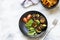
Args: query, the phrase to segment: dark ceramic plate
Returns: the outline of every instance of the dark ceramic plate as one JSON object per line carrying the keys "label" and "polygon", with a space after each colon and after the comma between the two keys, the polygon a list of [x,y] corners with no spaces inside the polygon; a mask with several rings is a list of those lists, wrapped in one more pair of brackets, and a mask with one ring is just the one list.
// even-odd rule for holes
{"label": "dark ceramic plate", "polygon": [[22,20],[22,18],[26,17],[28,14],[36,14],[37,13],[43,16],[46,20],[46,26],[47,24],[47,20],[45,16],[41,13],[37,11],[29,11],[25,13],[21,16],[21,17],[19,21],[19,27],[21,31],[25,36],[30,37],[38,37],[42,35],[43,35],[43,32],[44,34],[47,28],[47,25],[46,27],[41,33],[35,36],[31,36],[27,34],[28,32],[27,27],[26,29],[25,24]]}
{"label": "dark ceramic plate", "polygon": [[40,0],[41,4],[46,8],[48,9],[52,9],[52,8],[56,7],[59,2],[59,0],[56,1],[58,2],[54,5],[50,7],[45,6],[42,2],[41,0]]}

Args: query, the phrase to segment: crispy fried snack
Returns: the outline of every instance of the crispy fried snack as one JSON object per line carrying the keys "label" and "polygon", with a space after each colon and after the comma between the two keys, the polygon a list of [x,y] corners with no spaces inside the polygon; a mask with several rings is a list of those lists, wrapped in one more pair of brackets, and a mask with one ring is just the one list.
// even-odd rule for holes
{"label": "crispy fried snack", "polygon": [[45,6],[50,7],[56,4],[57,2],[57,0],[42,0],[42,2]]}

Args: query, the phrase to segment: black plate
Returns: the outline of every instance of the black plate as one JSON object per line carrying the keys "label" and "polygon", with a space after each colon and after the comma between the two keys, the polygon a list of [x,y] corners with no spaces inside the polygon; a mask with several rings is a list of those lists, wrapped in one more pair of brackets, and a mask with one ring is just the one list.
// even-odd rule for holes
{"label": "black plate", "polygon": [[52,8],[56,7],[59,2],[59,0],[57,0],[57,3],[49,8],[50,7],[45,6],[42,2],[41,0],[40,0],[41,4],[46,8],[48,9],[52,9]]}
{"label": "black plate", "polygon": [[47,25],[46,27],[41,33],[36,36],[31,36],[27,34],[28,31],[26,27],[25,28],[25,24],[22,20],[22,18],[26,17],[28,14],[36,14],[37,13],[43,16],[46,20],[46,26],[47,24],[47,20],[45,16],[41,13],[37,11],[29,11],[25,13],[21,16],[21,17],[19,21],[19,27],[21,31],[25,36],[30,37],[38,37],[42,35],[43,35],[43,32],[44,34],[47,28]]}

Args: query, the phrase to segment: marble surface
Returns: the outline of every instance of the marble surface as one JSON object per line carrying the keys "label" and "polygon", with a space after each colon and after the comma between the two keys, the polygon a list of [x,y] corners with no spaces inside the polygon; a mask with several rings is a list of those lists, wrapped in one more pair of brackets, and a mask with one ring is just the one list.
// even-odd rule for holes
{"label": "marble surface", "polygon": [[[52,23],[54,19],[57,19],[58,20],[58,22],[56,26],[53,30],[51,30],[51,32],[48,34],[48,36],[45,38],[45,40],[60,40],[60,2],[59,2],[59,4],[57,5],[58,6],[51,10],[48,10],[43,7],[40,2],[38,5],[32,6],[28,8],[24,8],[21,6],[21,3],[23,2],[23,0],[0,0],[0,40],[29,40],[21,32],[19,28],[19,20],[21,16],[22,16],[24,13],[28,11],[35,10],[35,11],[38,11],[45,15],[48,21],[48,30],[50,27],[52,27]],[[59,1],[60,1],[60,0]]]}

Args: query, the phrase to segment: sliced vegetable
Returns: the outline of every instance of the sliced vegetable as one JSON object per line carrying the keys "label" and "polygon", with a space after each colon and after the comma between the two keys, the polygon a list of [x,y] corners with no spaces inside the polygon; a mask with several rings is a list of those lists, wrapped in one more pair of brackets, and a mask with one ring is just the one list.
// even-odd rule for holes
{"label": "sliced vegetable", "polygon": [[46,24],[41,25],[44,27],[46,27]]}
{"label": "sliced vegetable", "polygon": [[40,26],[39,25],[36,29],[41,31],[42,30]]}
{"label": "sliced vegetable", "polygon": [[23,20],[26,24],[28,20],[27,19],[27,18],[24,17]]}
{"label": "sliced vegetable", "polygon": [[40,24],[40,28],[43,29],[46,27],[46,24]]}
{"label": "sliced vegetable", "polygon": [[30,27],[29,30],[28,35],[36,35],[37,34],[34,28],[32,27]]}
{"label": "sliced vegetable", "polygon": [[29,34],[28,32],[29,35],[33,35],[37,34],[34,28],[32,26],[29,30]]}
{"label": "sliced vegetable", "polygon": [[40,21],[38,20],[34,20],[38,23],[36,24],[40,24]]}
{"label": "sliced vegetable", "polygon": [[28,21],[32,16],[30,13],[27,17]]}
{"label": "sliced vegetable", "polygon": [[41,23],[45,23],[45,18],[43,17],[41,17],[40,21]]}
{"label": "sliced vegetable", "polygon": [[29,30],[28,35],[34,36],[32,35],[37,35],[36,31],[30,31]]}
{"label": "sliced vegetable", "polygon": [[32,27],[29,28],[30,31],[34,31],[35,29]]}
{"label": "sliced vegetable", "polygon": [[28,27],[31,26],[34,21],[31,19],[24,25]]}
{"label": "sliced vegetable", "polygon": [[41,15],[37,14],[36,13],[36,17],[39,17]]}
{"label": "sliced vegetable", "polygon": [[29,30],[28,35],[33,35],[37,34],[35,30],[32,26],[33,21],[34,22],[31,18],[25,25],[28,29]]}
{"label": "sliced vegetable", "polygon": [[39,33],[42,31],[37,29],[36,28],[36,32]]}
{"label": "sliced vegetable", "polygon": [[38,26],[36,22],[33,22],[32,27],[36,28]]}

